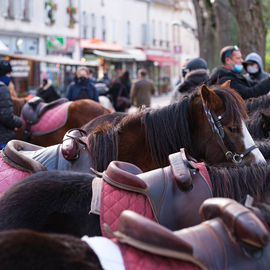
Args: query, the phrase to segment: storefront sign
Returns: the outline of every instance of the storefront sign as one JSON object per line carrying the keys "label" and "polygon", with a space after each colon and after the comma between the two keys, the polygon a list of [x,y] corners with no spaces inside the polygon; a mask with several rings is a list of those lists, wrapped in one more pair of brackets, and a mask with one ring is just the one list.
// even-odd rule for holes
{"label": "storefront sign", "polygon": [[12,67],[12,76],[15,77],[28,77],[30,70],[29,62],[26,60],[17,60],[13,59],[15,60],[10,60],[10,63]]}

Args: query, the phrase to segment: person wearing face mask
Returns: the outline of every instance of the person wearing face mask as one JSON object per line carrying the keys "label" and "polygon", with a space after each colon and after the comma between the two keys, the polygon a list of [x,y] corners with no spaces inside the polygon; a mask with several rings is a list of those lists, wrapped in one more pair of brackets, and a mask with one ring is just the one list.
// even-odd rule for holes
{"label": "person wearing face mask", "polygon": [[96,88],[93,83],[89,80],[89,71],[87,67],[81,67],[77,70],[75,80],[69,84],[67,88],[67,92],[66,97],[70,100],[72,101],[82,99],[91,99],[97,102],[99,102],[98,92],[97,92]]}
{"label": "person wearing face mask", "polygon": [[258,53],[253,52],[249,54],[248,54],[243,63],[243,66],[247,74],[244,75],[248,78],[248,79],[253,81],[258,82],[268,77],[269,75],[268,73],[264,71],[264,68],[262,59]]}
{"label": "person wearing face mask", "polygon": [[215,68],[212,72],[209,79],[208,84],[210,85],[217,84],[221,84],[228,80],[231,80],[230,86],[234,89],[245,99],[256,97],[263,95],[268,93],[270,89],[270,78],[269,76],[265,79],[259,82],[250,81],[243,75],[241,73],[243,69],[243,61],[241,52],[237,46],[228,46],[221,49],[220,53],[220,57],[222,65]]}
{"label": "person wearing face mask", "polygon": [[10,92],[8,86],[11,80],[11,74],[12,70],[11,66],[9,62],[5,60],[0,60],[0,150],[4,148],[8,141],[15,139],[15,130],[22,126],[22,121],[20,117],[14,115],[13,109],[13,105]]}

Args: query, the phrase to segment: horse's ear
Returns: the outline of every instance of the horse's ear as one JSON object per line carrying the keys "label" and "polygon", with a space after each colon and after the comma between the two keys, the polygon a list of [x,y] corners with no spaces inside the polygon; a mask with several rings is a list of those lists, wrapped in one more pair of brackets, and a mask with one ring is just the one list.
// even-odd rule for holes
{"label": "horse's ear", "polygon": [[231,80],[228,80],[224,82],[221,86],[224,87],[230,87]]}
{"label": "horse's ear", "polygon": [[205,104],[208,109],[216,111],[222,109],[223,107],[223,103],[220,97],[211,89],[206,86],[208,85],[203,84],[201,87],[201,94],[202,100],[203,100]]}

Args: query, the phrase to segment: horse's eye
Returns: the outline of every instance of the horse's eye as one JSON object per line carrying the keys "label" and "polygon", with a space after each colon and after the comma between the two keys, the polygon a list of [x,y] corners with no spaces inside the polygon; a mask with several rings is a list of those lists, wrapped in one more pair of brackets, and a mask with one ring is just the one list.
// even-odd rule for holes
{"label": "horse's eye", "polygon": [[229,131],[232,133],[240,133],[240,128],[238,127],[228,127]]}

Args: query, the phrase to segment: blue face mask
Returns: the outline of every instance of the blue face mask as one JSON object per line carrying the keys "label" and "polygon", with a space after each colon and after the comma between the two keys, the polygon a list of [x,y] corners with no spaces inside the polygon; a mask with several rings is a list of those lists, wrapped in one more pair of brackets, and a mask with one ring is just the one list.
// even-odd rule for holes
{"label": "blue face mask", "polygon": [[7,85],[8,86],[12,78],[13,77],[9,76],[3,75],[5,76],[0,77],[0,81],[1,81]]}
{"label": "blue face mask", "polygon": [[231,69],[234,71],[240,73],[242,71],[243,67],[243,65],[239,65],[237,64]]}

